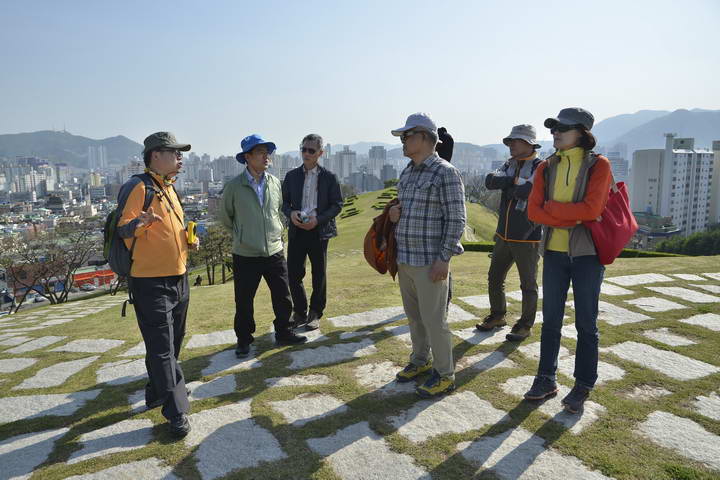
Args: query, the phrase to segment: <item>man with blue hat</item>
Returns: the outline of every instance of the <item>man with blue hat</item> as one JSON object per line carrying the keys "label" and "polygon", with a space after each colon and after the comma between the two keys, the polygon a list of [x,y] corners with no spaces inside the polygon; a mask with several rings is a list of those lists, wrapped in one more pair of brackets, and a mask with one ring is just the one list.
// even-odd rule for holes
{"label": "man with blue hat", "polygon": [[276,149],[275,144],[265,140],[256,133],[244,138],[241,143],[242,151],[236,155],[237,161],[247,166],[245,170],[225,185],[219,215],[221,223],[232,233],[234,281],[236,311],[234,321],[234,327],[237,338],[236,357],[241,358],[248,356],[256,327],[254,317],[254,298],[261,279],[265,279],[271,294],[272,307],[275,315],[274,324],[276,345],[291,345],[304,343],[308,338],[293,333],[291,326],[292,303],[289,290],[288,273],[282,238],[282,202],[281,181],[266,171],[270,164],[270,156]]}

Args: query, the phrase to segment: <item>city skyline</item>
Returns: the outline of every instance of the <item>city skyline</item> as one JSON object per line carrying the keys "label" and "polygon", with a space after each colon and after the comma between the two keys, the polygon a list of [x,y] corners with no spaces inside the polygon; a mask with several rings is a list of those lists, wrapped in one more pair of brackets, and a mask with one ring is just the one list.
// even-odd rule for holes
{"label": "city skyline", "polygon": [[[307,132],[317,132],[338,145],[359,141],[394,142],[389,132],[415,111],[427,111],[459,141],[483,145],[499,142],[515,123],[535,124],[540,139],[550,139],[541,122],[567,105],[583,106],[592,112],[597,120],[643,109],[720,108],[720,92],[712,86],[720,68],[712,59],[712,45],[720,44],[720,34],[714,26],[720,17],[720,3],[697,0],[684,3],[681,10],[669,1],[604,2],[600,5],[569,5],[559,2],[516,2],[511,5],[462,1],[443,7],[425,0],[409,6],[370,2],[360,4],[317,2],[302,5],[280,0],[254,6],[223,1],[202,5],[186,2],[125,3],[111,7],[83,1],[65,4],[43,1],[7,1],[0,8],[5,25],[0,38],[9,47],[3,61],[9,74],[0,79],[4,100],[0,132],[11,133],[64,128],[95,139],[121,134],[138,141],[157,130],[170,130],[197,150],[216,156],[237,151],[241,138],[256,131],[276,142],[280,152],[292,151]],[[576,37],[552,26],[582,23]]]}

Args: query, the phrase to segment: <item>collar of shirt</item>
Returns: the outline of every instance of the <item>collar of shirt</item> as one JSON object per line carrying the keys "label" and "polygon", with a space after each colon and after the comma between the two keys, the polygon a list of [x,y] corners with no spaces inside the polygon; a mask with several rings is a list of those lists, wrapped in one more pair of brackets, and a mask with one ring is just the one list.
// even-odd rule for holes
{"label": "collar of shirt", "polygon": [[245,172],[247,177],[249,181],[253,186],[257,186],[262,185],[265,179],[265,172],[262,173],[259,180],[257,182],[254,177],[250,172],[248,168],[246,168]]}
{"label": "collar of shirt", "polygon": [[409,160],[408,166],[412,167],[413,168],[417,167],[418,168],[425,168],[430,166],[441,159],[440,158],[435,151],[432,154],[427,157],[424,161],[417,165],[416,166],[413,160]]}
{"label": "collar of shirt", "polygon": [[311,169],[308,170],[303,164],[303,169],[305,174],[308,175],[317,175],[319,172],[318,166],[316,165]]}

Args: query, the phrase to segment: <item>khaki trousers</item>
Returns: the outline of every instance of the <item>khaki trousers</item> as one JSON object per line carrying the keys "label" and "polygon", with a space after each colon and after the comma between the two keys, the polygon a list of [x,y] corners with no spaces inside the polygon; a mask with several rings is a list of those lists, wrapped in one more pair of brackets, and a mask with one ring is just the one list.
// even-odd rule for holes
{"label": "khaki trousers", "polygon": [[431,281],[429,275],[431,266],[416,267],[404,264],[398,264],[399,284],[405,312],[408,318],[412,345],[412,353],[410,357],[410,362],[415,365],[423,365],[432,358],[434,368],[441,376],[454,378],[454,366],[451,336],[447,321],[448,279],[436,282]]}

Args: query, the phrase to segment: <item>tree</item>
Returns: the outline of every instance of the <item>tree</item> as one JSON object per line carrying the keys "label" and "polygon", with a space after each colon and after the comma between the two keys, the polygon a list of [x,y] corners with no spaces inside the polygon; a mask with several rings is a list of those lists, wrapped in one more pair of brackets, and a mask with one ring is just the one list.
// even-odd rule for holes
{"label": "tree", "polygon": [[0,264],[17,287],[24,288],[25,292],[15,310],[19,309],[30,291],[34,291],[54,304],[66,302],[71,289],[75,272],[89,260],[95,252],[101,250],[101,241],[87,225],[79,228],[65,227],[49,232],[41,232],[26,242],[19,236],[4,236],[0,245],[3,253],[0,257]]}
{"label": "tree", "polygon": [[347,184],[342,184],[340,185],[341,193],[343,198],[346,198],[353,195],[357,195],[358,191],[357,190],[353,185]]}
{"label": "tree", "polygon": [[465,190],[466,199],[471,202],[478,203],[492,211],[497,212],[500,206],[501,194],[501,190],[490,190],[486,188],[484,176],[469,176],[463,179]]}
{"label": "tree", "polygon": [[384,181],[384,188],[389,188],[394,186],[397,185],[397,184],[399,180],[396,178],[397,179],[392,179]]}
{"label": "tree", "polygon": [[227,273],[231,268],[227,260],[231,257],[232,247],[232,238],[227,229],[220,225],[214,225],[209,227],[207,233],[201,238],[200,249],[196,251],[190,251],[190,257],[191,265],[197,266],[201,265],[205,265],[209,285],[215,285],[215,270],[217,266],[221,266],[221,274],[222,284],[228,280]]}

